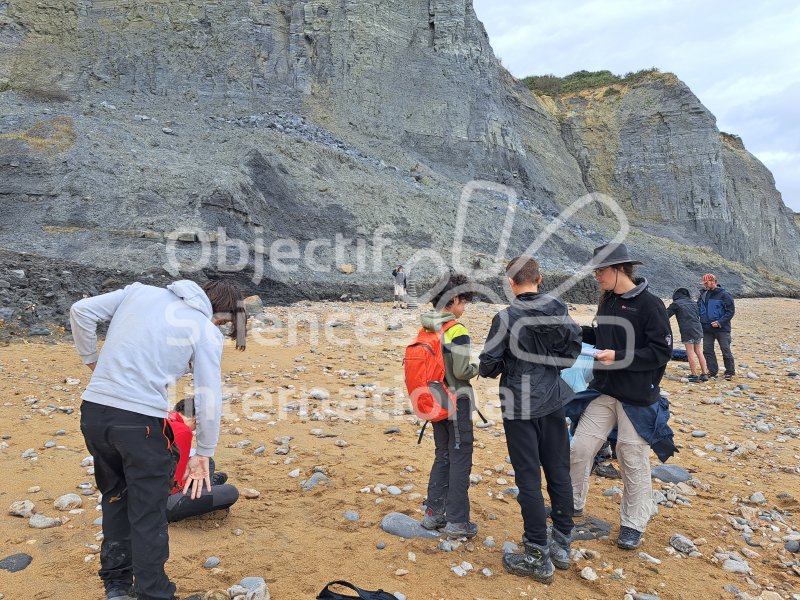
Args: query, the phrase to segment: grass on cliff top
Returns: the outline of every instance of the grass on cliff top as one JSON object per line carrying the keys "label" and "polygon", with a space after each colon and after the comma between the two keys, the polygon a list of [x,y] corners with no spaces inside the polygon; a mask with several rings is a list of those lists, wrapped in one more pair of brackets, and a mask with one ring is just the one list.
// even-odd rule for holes
{"label": "grass on cliff top", "polygon": [[597,71],[590,71],[582,70],[563,77],[552,75],[531,76],[523,78],[522,82],[534,93],[539,95],[556,96],[570,94],[586,90],[606,87],[616,84],[635,84],[661,72],[654,67],[634,72],[630,72],[622,76],[616,75],[607,70]]}

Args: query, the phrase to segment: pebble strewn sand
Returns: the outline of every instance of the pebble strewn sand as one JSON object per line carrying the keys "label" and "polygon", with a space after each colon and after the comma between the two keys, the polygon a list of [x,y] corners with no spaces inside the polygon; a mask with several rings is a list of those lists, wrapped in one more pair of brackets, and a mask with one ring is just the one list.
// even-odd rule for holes
{"label": "pebble strewn sand", "polygon": [[[641,550],[661,561],[660,565],[614,546],[618,525],[618,501],[602,493],[622,482],[593,477],[587,512],[614,524],[611,539],[576,543],[573,547],[593,550],[547,587],[505,574],[500,563],[503,542],[520,540],[521,521],[516,500],[499,493],[513,484],[501,425],[477,430],[473,473],[482,479],[471,490],[473,518],[481,528],[475,543],[442,553],[435,540],[399,540],[377,527],[387,512],[399,511],[418,518],[433,453],[431,438],[416,446],[417,422],[406,414],[401,374],[402,347],[414,335],[416,312],[392,311],[388,305],[318,303],[269,310],[290,328],[258,326],[245,354],[227,348],[223,366],[230,398],[216,461],[234,484],[261,492],[257,499],[241,499],[227,519],[182,523],[171,526],[172,556],[167,566],[181,596],[229,587],[248,575],[265,577],[274,600],[313,598],[328,580],[347,579],[367,588],[402,592],[411,600],[431,599],[572,598],[621,598],[631,588],[667,599],[734,598],[730,585],[752,596],[772,599],[800,592],[796,555],[784,550],[785,541],[800,538],[797,511],[800,492],[800,425],[796,406],[800,400],[800,380],[787,374],[800,371],[800,300],[739,300],[734,325],[734,349],[741,375],[733,382],[717,381],[704,386],[679,382],[685,363],[671,363],[664,387],[670,393],[676,439],[682,449],[672,462],[691,471],[696,481],[680,488],[657,484],[670,498],[687,497],[691,505],[662,506],[649,527]],[[31,500],[44,516],[68,516],[66,524],[52,529],[32,529],[25,518],[0,515],[1,558],[20,552],[33,555],[33,563],[19,574],[0,571],[0,596],[8,600],[101,598],[95,543],[96,495],[84,496],[82,513],[58,512],[52,503],[67,492],[81,494],[80,484],[94,481],[80,464],[87,455],[79,429],[79,395],[89,376],[70,344],[9,345],[0,349],[0,435],[9,436],[0,452],[3,482],[0,501],[5,509],[17,500]],[[495,307],[474,304],[463,320],[478,343],[482,342]],[[478,380],[476,388],[486,416],[497,421],[495,381]],[[676,532],[695,542],[701,557],[671,556],[670,539]],[[752,572],[750,576],[723,571],[725,558],[744,558]],[[304,493],[300,484],[312,474],[320,466],[330,480]],[[376,484],[414,488],[399,495],[373,492]],[[576,306],[573,315],[588,324],[594,307]],[[475,567],[462,578],[450,569],[466,561]],[[399,330],[387,331],[386,324],[401,317],[407,320]],[[579,575],[587,566],[600,576],[592,582]],[[210,555],[221,558],[218,568],[202,568]],[[293,327],[292,321],[311,316],[312,326]],[[765,496],[763,505],[748,501],[759,491]],[[358,521],[346,520],[344,511],[358,511]],[[296,340],[286,344],[290,331],[297,330]],[[21,455],[32,448],[36,461]],[[729,395],[739,383],[749,388]],[[692,437],[693,431],[706,431],[706,437]],[[491,535],[495,548],[482,543]],[[71,415],[57,407],[75,407]]]}

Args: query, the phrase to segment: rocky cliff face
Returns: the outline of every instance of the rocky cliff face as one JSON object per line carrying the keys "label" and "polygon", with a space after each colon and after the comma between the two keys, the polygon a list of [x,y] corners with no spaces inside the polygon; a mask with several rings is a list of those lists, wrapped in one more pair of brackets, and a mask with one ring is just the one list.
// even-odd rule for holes
{"label": "rocky cliff face", "polygon": [[[172,255],[183,258],[182,272],[202,276],[247,264],[239,277],[255,280],[268,297],[338,297],[344,292],[377,296],[392,262],[405,260],[421,249],[436,249],[450,263],[459,201],[466,181],[482,179],[512,187],[517,195],[515,225],[505,256],[525,250],[559,212],[589,192],[603,192],[620,201],[636,228],[627,241],[648,262],[647,273],[660,293],[695,282],[698,272],[716,268],[733,288],[746,293],[785,293],[793,285],[753,270],[755,264],[785,276],[800,277],[798,228],[781,202],[768,171],[731,138],[722,138],[706,108],[676,79],[664,76],[629,89],[578,95],[555,102],[535,97],[501,68],[469,0],[376,0],[372,1],[210,0],[9,0],[0,4],[0,196],[3,200],[0,247],[49,260],[63,260],[130,278],[144,272],[161,276]],[[592,206],[580,211],[536,250],[549,272],[569,274],[586,260],[592,247],[613,238],[617,225],[609,210]],[[497,273],[496,250],[508,203],[501,188],[476,190],[463,229],[463,264]],[[288,252],[275,241],[289,238],[297,244],[291,270],[274,258]],[[420,263],[419,273],[431,275],[439,265],[429,259]],[[201,240],[210,240],[212,257],[201,254]],[[235,248],[223,243],[225,236],[245,242]],[[339,272],[344,262],[355,266],[352,275]]]}
{"label": "rocky cliff face", "polygon": [[635,86],[612,86],[562,98],[555,109],[562,123],[562,137],[578,163],[587,189],[606,193],[620,200],[637,226],[643,230],[694,245],[709,246],[728,259],[750,265],[757,265],[798,276],[800,272],[800,233],[793,219],[793,213],[785,207],[768,170],[746,150],[740,138],[718,131],[714,117],[684,84],[673,75],[655,74]]}

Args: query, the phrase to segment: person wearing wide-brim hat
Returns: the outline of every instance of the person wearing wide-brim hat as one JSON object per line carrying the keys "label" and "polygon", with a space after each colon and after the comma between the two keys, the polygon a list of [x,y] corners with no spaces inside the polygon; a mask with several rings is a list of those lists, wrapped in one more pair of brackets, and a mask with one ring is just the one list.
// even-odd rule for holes
{"label": "person wearing wide-brim hat", "polygon": [[615,427],[618,431],[616,448],[624,487],[621,509],[621,527],[617,544],[624,549],[633,549],[639,546],[648,521],[654,512],[649,456],[651,444],[661,459],[675,451],[669,435],[665,445],[653,445],[653,434],[657,421],[667,411],[658,411],[660,396],[659,385],[672,351],[671,329],[663,302],[649,291],[647,279],[634,277],[633,267],[643,263],[632,258],[624,244],[608,244],[595,249],[590,264],[602,293],[597,312],[595,327],[584,328],[584,341],[597,347],[590,389],[598,395],[587,402],[578,422],[571,449],[570,471],[576,516],[582,515],[587,496],[590,473],[595,455]]}

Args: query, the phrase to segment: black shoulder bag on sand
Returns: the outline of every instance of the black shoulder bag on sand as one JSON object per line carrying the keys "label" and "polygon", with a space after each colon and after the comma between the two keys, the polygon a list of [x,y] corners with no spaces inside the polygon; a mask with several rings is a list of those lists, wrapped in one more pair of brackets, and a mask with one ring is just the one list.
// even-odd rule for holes
{"label": "black shoulder bag on sand", "polygon": [[[347,600],[351,599],[358,600],[396,600],[395,596],[382,590],[372,591],[363,590],[348,582],[344,581],[334,581],[327,584],[317,597],[317,600]],[[345,595],[334,592],[330,590],[330,586],[339,586],[351,589],[357,593],[357,596]]]}

